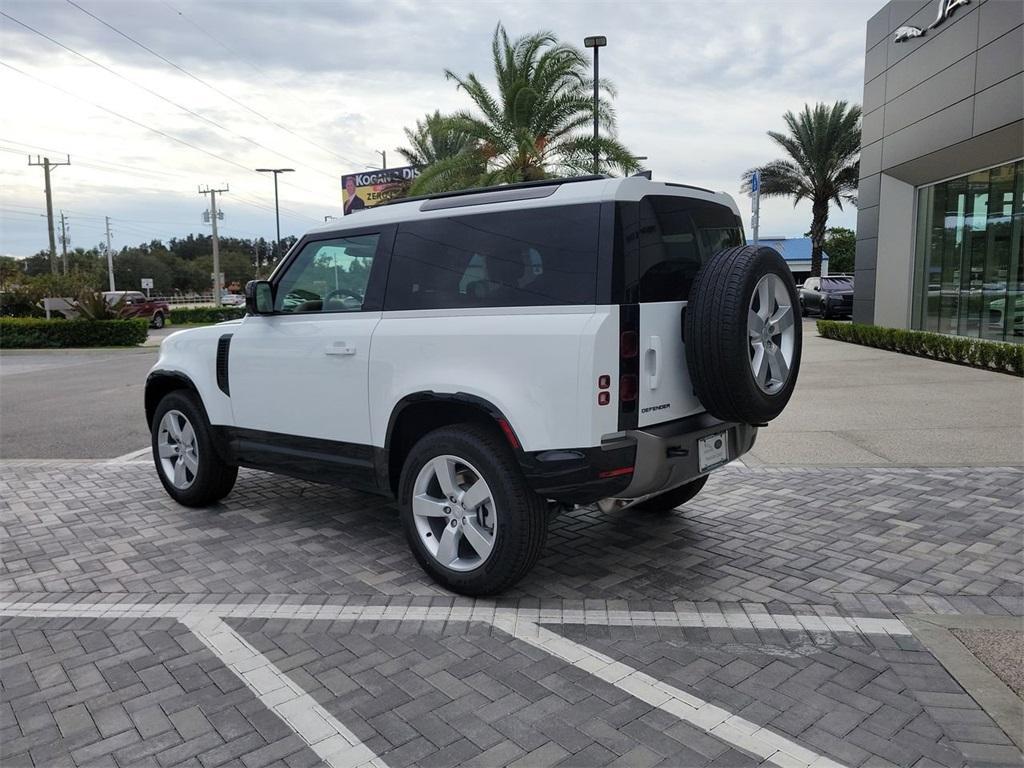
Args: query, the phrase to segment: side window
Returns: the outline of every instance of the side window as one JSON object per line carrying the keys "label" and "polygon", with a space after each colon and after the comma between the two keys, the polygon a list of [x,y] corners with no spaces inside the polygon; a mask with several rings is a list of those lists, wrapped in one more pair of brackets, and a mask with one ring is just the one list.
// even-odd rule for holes
{"label": "side window", "polygon": [[516,210],[421,220],[399,226],[390,265],[384,308],[391,310],[593,304],[596,296],[599,208],[596,204]]}
{"label": "side window", "polygon": [[618,218],[622,254],[625,260],[623,276],[626,303],[686,300],[696,273],[705,260],[722,249],[744,244],[741,223],[731,209],[719,204],[685,197],[663,195],[645,197],[638,203],[621,203]]}
{"label": "side window", "polygon": [[286,313],[359,311],[362,307],[379,238],[378,233],[310,242],[305,245],[278,282],[275,297],[275,311]]}

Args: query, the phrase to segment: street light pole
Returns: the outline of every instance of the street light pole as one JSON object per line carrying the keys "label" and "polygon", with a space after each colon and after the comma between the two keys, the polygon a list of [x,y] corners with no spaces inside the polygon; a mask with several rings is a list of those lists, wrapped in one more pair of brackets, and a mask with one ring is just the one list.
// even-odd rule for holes
{"label": "street light pole", "polygon": [[256,171],[263,173],[272,173],[274,177],[275,211],[276,229],[276,240],[278,255],[279,257],[281,248],[280,243],[281,238],[280,231],[278,192],[278,175],[287,172],[294,172],[293,168],[279,168],[275,169],[267,168],[257,168]]}
{"label": "street light pole", "polygon": [[589,36],[584,39],[584,46],[593,49],[593,67],[594,71],[593,84],[593,137],[594,141],[593,152],[593,174],[599,174],[599,151],[598,147],[599,131],[599,48],[607,45],[607,38],[603,36]]}

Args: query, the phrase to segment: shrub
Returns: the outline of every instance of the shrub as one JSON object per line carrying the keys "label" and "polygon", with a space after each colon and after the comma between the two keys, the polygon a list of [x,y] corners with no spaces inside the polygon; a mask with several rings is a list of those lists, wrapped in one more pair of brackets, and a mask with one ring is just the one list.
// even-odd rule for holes
{"label": "shrub", "polygon": [[135,346],[145,341],[148,334],[148,321],[143,319],[93,321],[87,320],[50,320],[31,318],[0,318],[0,347],[9,349]]}
{"label": "shrub", "polygon": [[122,294],[114,303],[109,303],[103,293],[86,289],[70,302],[70,308],[79,314],[82,319],[93,320],[106,320],[117,319],[126,306],[127,293]]}
{"label": "shrub", "polygon": [[38,299],[33,292],[29,291],[22,287],[0,293],[0,316],[7,317],[45,317],[45,311],[39,306]]}
{"label": "shrub", "polygon": [[245,306],[233,306],[230,307],[171,308],[170,319],[172,324],[181,323],[213,323],[242,318],[245,314]]}
{"label": "shrub", "polygon": [[927,332],[848,323],[826,320],[817,320],[818,333],[824,337],[919,356],[1024,376],[1024,344],[1019,344],[938,334]]}

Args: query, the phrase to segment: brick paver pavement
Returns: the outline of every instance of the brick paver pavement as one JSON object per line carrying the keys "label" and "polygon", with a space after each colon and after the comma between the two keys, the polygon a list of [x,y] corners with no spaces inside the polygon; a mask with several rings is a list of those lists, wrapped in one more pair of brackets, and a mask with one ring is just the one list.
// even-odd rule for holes
{"label": "brick paver pavement", "polygon": [[[424,577],[408,553],[392,505],[377,497],[244,471],[234,493],[216,510],[187,510],[166,499],[149,464],[8,462],[0,466],[2,525],[0,589],[0,760],[5,765],[240,765],[343,765],[308,729],[292,728],[275,703],[282,676],[330,721],[387,765],[696,765],[801,764],[941,766],[1023,764],[1020,752],[897,619],[900,612],[1024,615],[1024,473],[1014,469],[725,470],[683,512],[662,516],[577,510],[552,521],[547,551],[535,571],[512,592],[493,602],[453,598]],[[193,610],[215,612],[250,651],[217,653],[191,629]],[[530,638],[512,616],[554,634],[551,646]]]}

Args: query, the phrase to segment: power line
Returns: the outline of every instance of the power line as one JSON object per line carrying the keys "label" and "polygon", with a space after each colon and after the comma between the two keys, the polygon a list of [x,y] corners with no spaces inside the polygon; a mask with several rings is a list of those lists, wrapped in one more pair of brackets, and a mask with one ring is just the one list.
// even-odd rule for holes
{"label": "power line", "polygon": [[182,67],[86,9],[73,0],[65,0],[70,4],[82,12],[180,72],[190,78],[201,84],[281,130],[347,163],[354,163],[351,159],[343,156],[332,150],[304,137],[260,112],[256,110],[216,87]]}
{"label": "power line", "polygon": [[[79,95],[34,76],[4,61],[0,61],[0,65],[39,83],[79,100],[143,129],[157,134],[165,138],[195,150],[215,159],[241,169],[248,173],[256,173],[253,169],[245,165],[229,159],[153,127],[149,126],[120,113],[91,101]],[[313,194],[318,194],[310,190],[304,190]]]}
{"label": "power line", "polygon": [[[191,180],[192,177],[182,173],[178,173],[157,169],[149,169],[143,166],[126,166],[106,161],[95,163],[84,162],[78,161],[77,165],[105,170],[105,166],[109,166],[115,169],[123,169],[129,173],[146,173],[157,176],[172,177]],[[269,212],[274,212],[273,208],[265,204],[248,199],[244,196],[234,194],[236,200],[252,207]],[[297,218],[319,223],[319,219],[286,207],[281,207],[281,211],[286,212],[293,218]],[[34,149],[44,149],[38,146],[8,139],[0,138],[0,140]],[[9,152],[20,155],[25,155],[24,151],[2,147],[0,147],[0,151]],[[291,184],[282,184],[282,186],[289,186],[318,196],[319,193]],[[45,83],[37,78],[32,78],[46,85],[61,90],[55,86]],[[98,105],[92,104],[98,108],[104,109]]]}
{"label": "power line", "polygon": [[69,52],[161,100],[166,102],[188,114],[213,126],[218,129],[271,153],[287,159],[303,167],[331,178],[336,178],[332,174],[304,163],[274,150],[255,140],[241,134],[177,102],[122,74],[100,62],[62,43],[43,32],[19,20],[0,10],[0,15]]}

